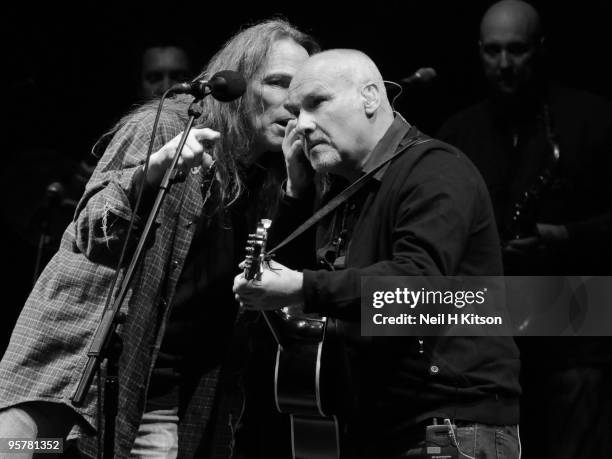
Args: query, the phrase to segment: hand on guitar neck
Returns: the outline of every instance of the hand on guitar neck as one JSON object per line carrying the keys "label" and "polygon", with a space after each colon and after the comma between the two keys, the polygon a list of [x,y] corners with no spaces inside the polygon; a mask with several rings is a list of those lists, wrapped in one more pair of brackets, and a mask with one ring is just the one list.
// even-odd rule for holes
{"label": "hand on guitar neck", "polygon": [[[233,289],[237,301],[246,309],[263,311],[279,309],[293,305],[299,305],[303,303],[303,295],[302,291],[303,279],[302,273],[292,270],[277,262],[272,260],[264,264],[258,278],[246,279],[245,272],[235,277]],[[244,269],[244,262],[239,266]]]}

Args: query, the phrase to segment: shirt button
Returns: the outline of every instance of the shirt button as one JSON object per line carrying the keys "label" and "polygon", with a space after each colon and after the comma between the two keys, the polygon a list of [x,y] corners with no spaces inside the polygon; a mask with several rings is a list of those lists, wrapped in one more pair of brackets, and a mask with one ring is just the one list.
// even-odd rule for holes
{"label": "shirt button", "polygon": [[435,375],[435,374],[439,373],[439,367],[435,365],[432,365],[430,368],[430,374]]}
{"label": "shirt button", "polygon": [[179,265],[179,262],[177,260],[173,260],[175,261],[172,261],[172,269],[177,269]]}

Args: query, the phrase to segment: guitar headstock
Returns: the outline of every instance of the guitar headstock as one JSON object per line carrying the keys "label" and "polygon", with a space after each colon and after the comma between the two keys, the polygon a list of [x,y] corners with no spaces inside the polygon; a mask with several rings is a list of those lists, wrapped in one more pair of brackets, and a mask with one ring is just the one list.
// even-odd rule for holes
{"label": "guitar headstock", "polygon": [[263,271],[263,264],[265,260],[266,254],[267,232],[272,223],[270,219],[261,219],[258,223],[256,232],[254,234],[250,234],[247,242],[244,273],[246,279],[250,280],[253,279],[259,280]]}

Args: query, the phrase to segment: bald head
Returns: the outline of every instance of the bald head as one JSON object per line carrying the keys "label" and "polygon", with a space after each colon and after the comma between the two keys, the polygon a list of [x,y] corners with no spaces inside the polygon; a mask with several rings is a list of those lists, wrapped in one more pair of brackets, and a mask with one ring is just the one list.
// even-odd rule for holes
{"label": "bald head", "polygon": [[346,49],[335,49],[315,54],[307,63],[306,68],[311,67],[313,70],[322,72],[333,77],[338,77],[350,82],[357,84],[361,84],[370,81],[382,81],[382,77],[375,63],[364,53],[358,50]]}
{"label": "bald head", "polygon": [[381,74],[374,62],[365,54],[356,50],[336,49],[319,53],[310,57],[294,76],[289,87],[289,94],[286,106],[297,118],[296,132],[304,139],[306,155],[315,170],[340,174],[350,179],[359,174],[363,165],[378,142],[393,122],[393,114],[386,92]]}
{"label": "bald head", "polygon": [[535,43],[540,40],[541,30],[540,18],[538,13],[533,6],[525,2],[518,0],[503,0],[492,5],[486,12],[483,17],[480,30],[481,38],[487,37],[493,33],[499,33],[502,31],[518,34]]}
{"label": "bald head", "polygon": [[540,50],[541,40],[541,26],[538,12],[528,3],[518,0],[502,0],[489,8],[483,16],[480,29],[480,52],[485,75],[494,90],[501,95],[510,97],[518,95],[533,83],[537,58]]}
{"label": "bald head", "polygon": [[[369,85],[374,85],[379,94],[382,109],[391,112],[391,107],[386,92],[382,76],[378,68],[371,58],[361,51],[352,49],[332,49],[314,55],[310,57],[300,71],[298,77],[305,79],[315,78],[336,88],[349,87],[360,91]],[[297,85],[301,82],[299,78],[294,80]]]}

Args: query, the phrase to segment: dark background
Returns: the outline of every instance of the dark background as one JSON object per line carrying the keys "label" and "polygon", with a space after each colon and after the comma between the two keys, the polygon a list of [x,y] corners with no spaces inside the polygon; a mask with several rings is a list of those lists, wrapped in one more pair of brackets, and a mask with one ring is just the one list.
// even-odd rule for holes
{"label": "dark background", "polygon": [[[55,180],[63,180],[73,164],[89,155],[92,145],[136,100],[136,70],[142,45],[156,37],[171,37],[191,48],[197,70],[242,25],[280,14],[320,40],[323,48],[346,47],[361,49],[372,57],[387,80],[396,80],[409,75],[421,66],[433,66],[439,76],[431,87],[407,89],[396,106],[411,123],[432,135],[447,116],[483,97],[485,89],[477,54],[478,26],[483,12],[491,2],[479,1],[464,2],[433,0],[392,1],[381,0],[372,3],[313,1],[288,4],[253,2],[247,5],[231,2],[170,2],[166,8],[154,2],[120,3],[93,1],[74,6],[50,2],[43,4],[22,1],[4,8],[1,20],[3,63],[2,167],[0,171],[0,190],[2,194],[0,246],[4,268],[0,317],[0,328],[8,329],[29,291],[36,252],[35,239],[31,231],[24,231],[48,184]],[[551,70],[558,80],[570,86],[586,89],[610,99],[612,74],[608,64],[612,34],[612,2],[602,0],[560,1],[533,1],[541,13],[547,34]]]}

